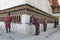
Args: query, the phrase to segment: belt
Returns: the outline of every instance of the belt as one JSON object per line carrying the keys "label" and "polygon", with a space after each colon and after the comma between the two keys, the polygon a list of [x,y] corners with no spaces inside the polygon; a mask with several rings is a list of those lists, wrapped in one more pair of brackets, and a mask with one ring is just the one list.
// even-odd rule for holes
{"label": "belt", "polygon": [[7,22],[11,22],[9,21],[4,21]]}

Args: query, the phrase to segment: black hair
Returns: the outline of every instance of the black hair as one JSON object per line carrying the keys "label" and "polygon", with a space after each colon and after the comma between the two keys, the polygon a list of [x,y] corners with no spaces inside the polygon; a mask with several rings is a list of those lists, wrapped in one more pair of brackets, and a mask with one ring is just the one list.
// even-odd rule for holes
{"label": "black hair", "polygon": [[10,15],[10,13],[7,14]]}

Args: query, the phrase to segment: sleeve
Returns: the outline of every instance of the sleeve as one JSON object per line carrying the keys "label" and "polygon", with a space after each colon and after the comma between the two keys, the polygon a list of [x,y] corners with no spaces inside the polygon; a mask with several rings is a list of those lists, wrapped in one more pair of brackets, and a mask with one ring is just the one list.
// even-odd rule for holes
{"label": "sleeve", "polygon": [[10,17],[10,21],[12,21],[12,17]]}

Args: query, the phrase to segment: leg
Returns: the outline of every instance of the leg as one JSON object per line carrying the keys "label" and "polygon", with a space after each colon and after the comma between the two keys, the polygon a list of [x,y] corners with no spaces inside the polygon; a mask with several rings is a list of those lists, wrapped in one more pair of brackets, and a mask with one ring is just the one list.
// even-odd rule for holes
{"label": "leg", "polygon": [[37,35],[37,28],[35,26],[35,35]]}
{"label": "leg", "polygon": [[54,24],[54,28],[56,28],[56,24]]}
{"label": "leg", "polygon": [[44,27],[44,32],[46,32],[46,27]]}
{"label": "leg", "polygon": [[37,26],[36,29],[35,35],[39,35],[40,31],[39,33],[39,26]]}
{"label": "leg", "polygon": [[10,26],[9,28],[9,32],[12,32],[10,30]]}
{"label": "leg", "polygon": [[6,33],[8,33],[8,28],[6,28]]}
{"label": "leg", "polygon": [[47,25],[45,23],[44,28],[44,32],[46,32]]}

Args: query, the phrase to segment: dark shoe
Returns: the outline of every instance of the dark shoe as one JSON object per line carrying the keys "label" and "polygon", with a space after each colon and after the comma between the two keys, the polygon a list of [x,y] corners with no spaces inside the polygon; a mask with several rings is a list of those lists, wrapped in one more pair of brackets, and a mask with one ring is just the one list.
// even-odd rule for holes
{"label": "dark shoe", "polygon": [[43,31],[46,32],[46,30]]}
{"label": "dark shoe", "polygon": [[10,31],[9,31],[10,33],[12,32]]}
{"label": "dark shoe", "polygon": [[9,32],[11,32],[10,30]]}
{"label": "dark shoe", "polygon": [[5,32],[8,33],[8,32],[9,31]]}
{"label": "dark shoe", "polygon": [[37,36],[40,34],[35,34]]}

